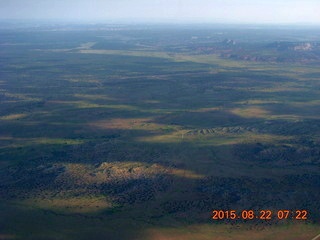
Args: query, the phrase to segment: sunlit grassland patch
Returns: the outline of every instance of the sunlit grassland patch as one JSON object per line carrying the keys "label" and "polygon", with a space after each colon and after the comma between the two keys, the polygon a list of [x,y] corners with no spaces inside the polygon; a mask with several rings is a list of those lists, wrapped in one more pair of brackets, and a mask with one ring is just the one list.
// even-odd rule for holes
{"label": "sunlit grassland patch", "polygon": [[288,103],[289,105],[302,107],[315,106],[320,106],[320,100],[309,100],[311,101],[299,102],[292,102]]}
{"label": "sunlit grassland patch", "polygon": [[243,118],[251,119],[280,120],[295,121],[303,119],[306,117],[311,118],[317,119],[318,117],[316,113],[319,106],[316,101],[310,104],[307,102],[304,103],[296,102],[285,103],[259,104],[258,105],[256,101],[254,104],[245,104],[241,107],[231,109],[230,111],[234,114]]}
{"label": "sunlit grassland patch", "polygon": [[[307,84],[299,82],[293,78],[289,79],[289,78],[285,76],[278,80],[279,81],[274,80],[274,82],[271,81],[262,85],[257,84],[251,85],[246,88],[242,88],[242,90],[254,95],[256,99],[261,98],[262,101],[266,99],[271,100],[294,101],[298,97],[304,93],[306,94],[309,93],[306,97],[305,95],[303,99],[308,99],[314,97],[315,89],[310,85],[312,84]],[[311,96],[309,91],[313,91],[311,92]]]}
{"label": "sunlit grassland patch", "polygon": [[271,116],[272,114],[272,113],[268,111],[261,107],[257,106],[248,106],[250,107],[237,108],[230,110],[233,114],[235,114],[244,118],[267,118]]}
{"label": "sunlit grassland patch", "polygon": [[152,164],[141,162],[133,162],[123,161],[121,162],[104,162],[97,166],[96,167],[90,164],[75,164],[67,163],[62,165],[65,167],[65,172],[58,177],[56,181],[60,182],[64,182],[66,184],[73,184],[83,186],[94,184],[101,184],[106,183],[123,181],[137,179],[147,178],[151,179],[161,175],[168,175],[185,178],[194,179],[198,179],[204,177],[203,175],[194,172],[190,170],[168,167],[164,166],[160,164]]}
{"label": "sunlit grassland patch", "polygon": [[33,49],[33,51],[50,52],[69,52],[77,50],[85,50],[89,49],[97,43],[95,42],[88,42],[80,44],[79,45],[78,47],[70,48],[62,48],[46,49]]}
{"label": "sunlit grassland patch", "polygon": [[153,51],[135,50],[137,51],[127,50],[104,50],[82,49],[78,52],[85,54],[95,54],[118,55],[126,56],[145,57],[153,57],[160,58],[169,59],[176,62],[190,62],[208,64],[214,65],[218,65],[224,67],[238,67],[255,66],[259,66],[259,64],[249,63],[250,62],[239,61],[227,59],[223,59],[217,55],[212,54],[208,55],[187,55],[172,53]]}
{"label": "sunlit grassland patch", "polygon": [[37,101],[41,101],[41,99],[40,98],[32,97],[31,97],[26,94],[14,93],[4,92],[3,95],[8,98],[12,100],[10,101],[34,101],[32,102]]}
{"label": "sunlit grassland patch", "polygon": [[[212,65],[223,67],[215,71],[222,72],[226,72],[230,73],[239,69],[246,69],[252,71],[256,73],[260,72],[263,74],[272,72],[278,76],[300,80],[310,80],[309,76],[308,78],[303,76],[308,73],[312,73],[316,76],[319,72],[317,67],[315,66],[293,64],[279,63],[266,63],[260,62],[240,61],[229,59],[224,59],[217,55],[212,54],[208,55],[185,55],[177,54],[171,57],[176,61],[187,61]],[[318,80],[318,78],[316,77],[313,79]],[[231,69],[234,68],[234,70]]]}
{"label": "sunlit grassland patch", "polygon": [[144,103],[151,104],[157,104],[162,103],[158,100],[145,100]]}
{"label": "sunlit grassland patch", "polygon": [[198,134],[189,134],[191,130],[178,130],[171,133],[165,134],[157,134],[152,136],[140,137],[137,138],[138,141],[150,143],[178,143],[187,142],[192,143],[197,145],[208,146],[212,146],[229,145],[245,143],[253,143],[258,142],[269,143],[287,140],[291,137],[272,134],[267,134],[250,132],[236,133],[230,133],[220,132],[205,134],[206,135]]}
{"label": "sunlit grassland patch", "polygon": [[302,74],[306,72],[317,72],[318,68],[314,65],[297,63],[284,63],[286,62],[280,63],[281,62],[275,63],[270,62],[264,63],[263,62],[257,63],[247,62],[247,64],[253,63],[251,65],[255,66],[254,70],[264,72],[268,71],[268,72],[272,71],[274,73],[281,76],[290,76],[297,77],[297,74]]}
{"label": "sunlit grassland patch", "polygon": [[93,195],[89,196],[82,196],[76,197],[68,196],[62,197],[64,196],[51,197],[47,198],[41,197],[37,197],[28,199],[19,203],[31,207],[45,210],[49,210],[53,211],[57,213],[82,213],[91,214],[100,212],[104,210],[112,208],[116,206],[107,196],[103,195],[98,196]]}
{"label": "sunlit grassland patch", "polygon": [[237,68],[245,67],[250,64],[245,63],[247,62],[241,61],[237,61],[233,60],[225,59],[220,58],[218,55],[210,54],[212,55],[191,55],[193,56],[187,55],[182,55],[178,54],[173,57],[173,59],[176,61],[181,62],[188,61],[192,62],[199,63],[214,65],[219,65],[217,66],[232,68],[232,67]]}
{"label": "sunlit grassland patch", "polygon": [[316,65],[302,64],[298,65],[286,64],[282,64],[278,66],[281,67],[281,71],[276,71],[277,75],[281,76],[290,77],[300,82],[306,81],[310,81],[319,80],[319,76],[320,72],[318,66]]}
{"label": "sunlit grassland patch", "polygon": [[[108,105],[104,105],[93,103],[88,102],[84,101],[75,101],[77,102],[72,102],[72,105],[77,108],[82,108],[80,109],[85,108],[106,108],[110,107]],[[110,108],[112,108],[111,106]],[[120,106],[119,108],[121,108]]]}
{"label": "sunlit grassland patch", "polygon": [[81,99],[84,99],[92,101],[102,100],[107,101],[115,101],[116,99],[112,97],[106,95],[92,94],[74,94],[74,97]]}
{"label": "sunlit grassland patch", "polygon": [[163,52],[151,51],[136,51],[114,50],[96,50],[89,49],[85,50],[79,50],[80,53],[87,54],[96,54],[119,55],[125,56],[146,57],[152,57],[168,59],[177,62],[190,62],[207,64],[223,66],[224,67],[244,67],[249,64],[243,62],[231,60],[223,59],[216,55],[194,55],[190,56],[190,55],[175,54]]}
{"label": "sunlit grassland patch", "polygon": [[82,50],[86,49],[89,49],[95,45],[97,43],[95,42],[88,42],[80,44],[80,46],[75,49],[84,49]]}
{"label": "sunlit grassland patch", "polygon": [[200,137],[203,139],[198,143],[201,145],[213,145],[217,146],[222,145],[226,145],[243,144],[260,142],[261,143],[277,143],[285,140],[289,140],[291,138],[290,137],[272,134],[247,133],[242,133],[244,134],[223,134],[219,136],[213,137]]}
{"label": "sunlit grassland patch", "polygon": [[173,131],[179,128],[179,126],[172,125],[168,125],[156,123],[153,122],[153,118],[112,118],[114,119],[101,120],[94,122],[89,123],[89,126],[94,127],[96,127],[102,129],[110,129],[129,130],[129,129],[136,130],[157,131],[166,131],[164,132],[170,131],[168,132]]}
{"label": "sunlit grassland patch", "polygon": [[64,144],[71,145],[82,144],[83,142],[83,140],[75,139],[67,139],[59,138],[55,139],[49,138],[40,138],[36,139],[32,139],[31,142],[34,144],[43,144],[56,145]]}
{"label": "sunlit grassland patch", "polygon": [[94,103],[87,101],[66,101],[58,100],[54,100],[52,101],[48,101],[47,104],[60,105],[70,106],[74,108],[75,109],[82,109],[89,108],[87,109],[94,108],[92,109],[97,108],[115,109],[126,110],[138,110],[140,109],[134,106],[122,104],[100,104]]}
{"label": "sunlit grassland patch", "polygon": [[[91,88],[96,87],[101,87],[101,80],[92,78],[91,76],[84,77],[82,76],[76,77],[72,75],[67,75],[63,77],[66,79],[64,80],[70,83],[77,84],[82,84],[80,83],[86,84],[87,82]],[[75,86],[77,86],[76,84]]]}
{"label": "sunlit grassland patch", "polygon": [[12,114],[4,116],[2,116],[1,115],[0,120],[16,120],[24,118],[29,115],[21,113],[20,114],[16,113],[18,114]]}
{"label": "sunlit grassland patch", "polygon": [[219,111],[223,109],[220,107],[208,107],[206,108],[201,108],[189,110],[191,112],[196,112],[194,113],[201,112],[206,112]]}
{"label": "sunlit grassland patch", "polygon": [[89,49],[91,50],[81,50],[78,52],[85,54],[101,54],[114,55],[127,56],[146,57],[169,58],[169,59],[171,58],[169,54],[164,52],[146,51],[134,51],[116,50],[95,50]]}
{"label": "sunlit grassland patch", "polygon": [[246,105],[258,105],[271,104],[275,104],[282,103],[281,101],[269,99],[270,100],[266,99],[251,99],[243,101],[235,102],[235,104]]}
{"label": "sunlit grassland patch", "polygon": [[265,93],[279,93],[294,92],[302,92],[307,90],[300,87],[302,86],[289,86],[283,85],[285,86],[279,86],[272,88],[258,88],[253,91]]}
{"label": "sunlit grassland patch", "polygon": [[17,148],[25,147],[29,147],[37,145],[37,146],[42,145],[76,145],[84,143],[84,140],[76,139],[53,138],[19,138],[7,137],[3,136],[5,137],[0,137],[0,144],[1,143],[1,141],[5,141],[5,144],[1,144],[0,145],[0,149]]}
{"label": "sunlit grassland patch", "polygon": [[178,130],[180,131],[176,131],[169,133],[156,134],[152,136],[140,137],[137,138],[137,141],[143,142],[156,143],[179,143],[183,141],[184,139],[184,135],[189,131],[187,130]]}

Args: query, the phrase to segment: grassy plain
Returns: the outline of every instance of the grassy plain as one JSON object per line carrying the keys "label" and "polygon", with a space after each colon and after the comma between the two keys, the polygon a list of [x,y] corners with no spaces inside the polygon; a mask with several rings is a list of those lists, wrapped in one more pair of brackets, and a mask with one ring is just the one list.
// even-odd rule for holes
{"label": "grassy plain", "polygon": [[[0,44],[0,98],[1,102],[0,115],[0,239],[214,239],[255,239],[308,240],[320,233],[319,218],[320,114],[320,77],[319,63],[252,61],[237,60],[223,57],[217,53],[207,54],[199,53],[198,47],[220,47],[223,38],[234,37],[243,45],[257,46],[256,34],[244,28],[243,32],[227,29],[222,37],[216,34],[222,29],[139,29],[129,29],[121,25],[118,30],[104,29],[42,30],[26,29],[2,30]],[[293,210],[308,209],[308,220],[236,221],[214,222],[211,218],[212,209],[237,210],[288,209]],[[298,40],[292,32],[266,30],[267,39],[259,37],[268,44],[284,37],[294,42]],[[312,30],[304,38],[318,39]],[[223,50],[234,51],[233,46]]]}

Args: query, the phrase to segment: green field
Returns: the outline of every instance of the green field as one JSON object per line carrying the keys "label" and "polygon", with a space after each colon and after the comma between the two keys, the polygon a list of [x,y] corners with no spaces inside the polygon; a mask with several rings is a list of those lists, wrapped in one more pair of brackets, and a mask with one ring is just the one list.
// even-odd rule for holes
{"label": "green field", "polygon": [[[310,240],[320,233],[320,139],[320,36],[317,29],[294,29],[283,31],[279,29],[260,29],[256,32],[246,29],[182,26],[106,26],[102,27],[86,26],[27,28],[0,29],[0,54],[0,239],[139,239],[143,240],[170,239],[197,239]],[[213,209],[242,211],[249,210],[308,210],[307,220],[277,220],[275,216],[270,220],[211,220]],[[313,51],[301,52],[297,47],[308,41],[312,41]],[[224,39],[236,39],[237,44],[233,46],[226,45]],[[274,42],[283,41],[281,50],[274,48]]]}

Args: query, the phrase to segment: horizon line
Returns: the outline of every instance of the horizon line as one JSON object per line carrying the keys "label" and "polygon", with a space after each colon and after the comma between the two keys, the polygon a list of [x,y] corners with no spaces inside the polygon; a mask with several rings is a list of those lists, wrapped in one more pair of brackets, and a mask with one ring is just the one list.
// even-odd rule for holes
{"label": "horizon line", "polygon": [[24,23],[29,22],[49,23],[76,23],[85,24],[83,23],[92,24],[124,24],[128,25],[145,24],[153,24],[157,25],[158,24],[179,25],[184,24],[188,25],[197,24],[195,25],[204,24],[231,25],[267,25],[272,26],[276,25],[287,26],[320,26],[320,22],[264,22],[266,21],[258,22],[244,22],[246,21],[240,22],[231,21],[215,20],[205,20],[201,21],[183,20],[178,21],[173,19],[169,20],[165,20],[161,19],[155,20],[130,19],[89,19],[67,18],[63,19],[59,18],[0,18],[0,22],[18,22],[23,21]]}

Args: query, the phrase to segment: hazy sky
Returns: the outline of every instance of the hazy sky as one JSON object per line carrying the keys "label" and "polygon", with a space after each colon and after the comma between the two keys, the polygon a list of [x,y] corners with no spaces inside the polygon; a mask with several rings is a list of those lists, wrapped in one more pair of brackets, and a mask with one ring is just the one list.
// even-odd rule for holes
{"label": "hazy sky", "polygon": [[0,18],[4,19],[47,19],[104,20],[111,20],[154,21],[197,22],[225,22],[248,23],[315,23],[320,24],[320,0],[0,0]]}

